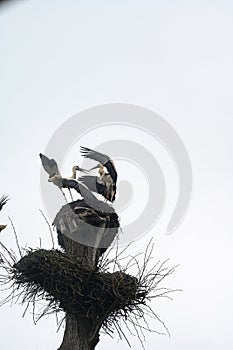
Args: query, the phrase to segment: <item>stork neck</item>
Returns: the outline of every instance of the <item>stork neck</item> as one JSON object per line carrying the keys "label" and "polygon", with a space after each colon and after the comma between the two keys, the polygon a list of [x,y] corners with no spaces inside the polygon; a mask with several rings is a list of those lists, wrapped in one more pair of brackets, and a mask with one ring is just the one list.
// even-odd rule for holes
{"label": "stork neck", "polygon": [[73,167],[72,170],[72,174],[71,178],[74,179],[76,179],[76,167]]}
{"label": "stork neck", "polygon": [[105,171],[103,166],[100,166],[99,169],[99,173],[102,177],[105,173]]}

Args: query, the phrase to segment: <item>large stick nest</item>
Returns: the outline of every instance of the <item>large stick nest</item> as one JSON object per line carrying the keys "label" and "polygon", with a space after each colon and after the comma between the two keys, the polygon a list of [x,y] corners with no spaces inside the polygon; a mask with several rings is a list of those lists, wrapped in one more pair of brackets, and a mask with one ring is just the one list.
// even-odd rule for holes
{"label": "large stick nest", "polygon": [[67,312],[72,313],[92,319],[96,319],[108,316],[115,313],[120,310],[124,310],[132,308],[135,303],[142,302],[146,294],[143,287],[136,278],[129,275],[121,271],[114,272],[114,273],[95,271],[80,265],[78,261],[69,257],[68,255],[57,250],[50,250],[38,249],[40,250],[30,251],[18,262],[14,266],[14,280],[17,285],[22,287],[26,293],[28,301],[36,296],[44,297],[59,308]]}
{"label": "large stick nest", "polygon": [[[37,302],[46,300],[47,304],[44,309],[37,314],[37,320],[46,314],[62,311],[86,318],[91,322],[96,331],[101,327],[110,335],[115,327],[119,335],[123,335],[120,323],[122,319],[127,327],[130,322],[140,340],[140,331],[143,335],[143,329],[158,332],[150,328],[146,319],[149,316],[159,321],[167,329],[165,325],[151,308],[150,301],[154,298],[167,296],[172,290],[160,287],[160,282],[174,271],[174,267],[170,269],[165,266],[166,261],[162,263],[158,262],[149,267],[152,260],[153,244],[149,243],[145,252],[136,256],[127,255],[125,260],[117,249],[115,258],[110,259],[106,256],[99,257],[110,245],[116,236],[119,226],[118,216],[112,209],[108,212],[94,210],[86,205],[84,201],[77,201],[63,207],[55,218],[54,223],[57,229],[59,243],[65,252],[59,250],[29,249],[22,254],[15,230],[16,242],[21,256],[19,260],[15,254],[0,242],[0,266],[5,270],[5,274],[0,275],[0,285],[8,285],[11,292],[0,304],[14,300],[18,301],[21,297],[22,303],[26,303],[26,310],[31,302],[33,306],[33,315],[35,320],[35,310]],[[88,245],[81,245],[80,236],[86,241],[88,236]],[[135,277],[128,272],[133,268],[136,273]],[[142,263],[138,262],[141,255]]]}

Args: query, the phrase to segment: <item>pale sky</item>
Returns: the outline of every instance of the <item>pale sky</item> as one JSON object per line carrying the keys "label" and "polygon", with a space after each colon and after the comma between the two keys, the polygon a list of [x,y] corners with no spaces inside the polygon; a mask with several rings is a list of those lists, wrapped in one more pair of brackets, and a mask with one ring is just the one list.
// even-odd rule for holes
{"label": "pale sky", "polygon": [[[158,300],[153,306],[170,330],[171,337],[147,334],[146,350],[155,347],[161,350],[232,349],[233,337],[231,326],[233,307],[232,301],[233,285],[231,266],[233,262],[232,252],[233,236],[232,232],[233,172],[232,160],[233,104],[233,49],[232,42],[233,24],[232,20],[233,6],[230,0],[208,1],[116,1],[69,1],[26,0],[12,2],[11,6],[0,7],[0,93],[2,98],[0,107],[1,129],[1,194],[6,193],[12,198],[1,212],[1,223],[8,223],[7,229],[1,233],[1,241],[16,250],[13,235],[7,216],[12,217],[22,246],[38,247],[40,236],[44,247],[50,248],[50,239],[47,227],[40,215],[39,208],[45,210],[40,191],[40,164],[38,154],[44,150],[54,132],[66,121],[75,114],[93,106],[114,102],[135,104],[151,109],[167,120],[183,140],[192,164],[194,180],[192,202],[184,221],[172,235],[165,235],[164,230],[178,191],[178,182],[175,169],[165,152],[153,146],[150,150],[164,169],[164,174],[168,185],[166,208],[157,226],[143,238],[134,243],[132,248],[137,255],[153,235],[156,242],[155,259],[170,259],[170,266],[179,264],[177,271],[165,282],[165,286],[184,289],[182,293],[174,294],[174,301]],[[56,321],[53,316],[45,317],[35,327],[30,312],[22,319],[24,308],[20,305],[6,305],[0,309],[1,321],[0,349],[54,350],[59,347],[63,334],[63,328],[56,334]],[[145,139],[140,139],[136,131],[129,134],[126,129],[112,131],[99,128],[83,140],[90,147],[94,147],[99,143],[111,140],[115,134],[145,144]],[[129,349],[125,341],[117,342],[117,336],[113,339],[103,335],[96,349]],[[71,164],[82,159],[72,150],[64,166],[64,173],[69,173]],[[135,337],[128,335],[133,349],[141,349],[140,343]],[[120,171],[120,180],[130,179],[130,173],[133,169],[129,168],[127,175]],[[133,188],[135,195],[131,204],[137,209],[137,188]],[[146,188],[143,178],[139,171],[137,179]],[[130,214],[125,215],[125,219],[132,220],[133,211],[128,208]]]}

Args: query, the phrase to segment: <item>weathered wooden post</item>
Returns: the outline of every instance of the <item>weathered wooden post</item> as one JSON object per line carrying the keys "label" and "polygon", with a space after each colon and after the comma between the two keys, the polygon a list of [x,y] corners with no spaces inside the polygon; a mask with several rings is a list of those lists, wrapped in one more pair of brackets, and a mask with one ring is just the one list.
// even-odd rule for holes
{"label": "weathered wooden post", "polygon": [[[98,261],[103,252],[109,247],[117,234],[119,225],[117,216],[112,208],[108,206],[108,212],[97,211],[87,205],[84,200],[79,200],[63,207],[57,215],[54,221],[54,225],[56,226],[58,235],[58,241],[60,245],[65,251],[68,256],[78,262],[81,270],[89,270],[89,276],[86,278],[91,278],[91,274],[97,271]],[[64,310],[66,313],[66,326],[62,343],[59,350],[93,350],[99,340],[99,330],[102,324],[100,322],[104,315],[94,315],[92,310],[84,308],[86,315],[75,309],[71,310]],[[88,284],[88,280],[83,280],[83,285]]]}

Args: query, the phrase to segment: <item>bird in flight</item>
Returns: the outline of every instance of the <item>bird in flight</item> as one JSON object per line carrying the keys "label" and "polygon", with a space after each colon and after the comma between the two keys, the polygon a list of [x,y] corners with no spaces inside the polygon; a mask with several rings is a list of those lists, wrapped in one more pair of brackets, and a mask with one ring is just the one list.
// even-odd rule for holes
{"label": "bird in flight", "polygon": [[[84,199],[87,204],[93,207],[97,210],[104,211],[108,212],[109,208],[106,204],[101,201],[98,200],[90,190],[89,188],[80,182],[73,178],[63,178],[60,173],[56,162],[54,159],[50,159],[44,155],[40,154],[41,162],[42,160],[42,165],[46,171],[49,175],[49,180],[47,181],[54,183],[61,191],[67,203],[67,201],[65,195],[62,189],[65,188],[71,189],[71,188],[77,191]],[[82,169],[82,171],[87,171],[83,169]]]}
{"label": "bird in flight", "polygon": [[[79,171],[86,173],[88,173],[88,170],[83,169],[76,165],[72,167],[72,173],[71,177],[62,177],[58,168],[58,166],[55,160],[54,159],[50,159],[46,156],[40,153],[39,155],[44,169],[49,175],[49,177],[48,181],[51,182],[58,187],[61,191],[67,203],[67,200],[65,194],[62,189],[64,188],[68,188],[72,200],[73,202],[73,199],[70,188],[74,188],[73,187],[69,185],[69,181],[74,180],[76,181],[76,172]],[[70,182],[71,184],[75,184],[71,182]]]}
{"label": "bird in flight", "polygon": [[[70,188],[73,188],[85,198],[92,202],[95,202],[97,206],[98,199],[90,192],[95,192],[100,194],[106,199],[104,200],[112,202],[115,200],[116,192],[117,172],[113,160],[107,155],[90,149],[85,147],[81,147],[81,153],[84,158],[92,159],[98,162],[98,164],[92,168],[88,170],[75,166],[72,169],[72,176],[67,178],[62,177],[59,170],[56,162],[54,159],[50,159],[44,155],[40,153],[40,157],[42,162],[42,166],[49,175],[48,181],[56,185],[61,191],[66,201],[66,197],[63,191],[64,188],[68,188],[71,194]],[[76,170],[86,173],[95,169],[99,169],[99,176],[88,176],[88,175],[80,177],[76,181]],[[107,172],[104,170],[107,169]],[[71,196],[73,201],[72,194]]]}
{"label": "bird in flight", "polygon": [[[83,176],[78,179],[80,181],[88,187],[92,191],[100,194],[107,200],[113,202],[115,199],[116,192],[117,172],[113,160],[109,156],[85,147],[81,147],[81,154],[86,158],[93,159],[99,163],[94,167],[89,170],[90,171],[94,169],[99,169],[99,177],[95,176]],[[106,168],[108,172],[105,172],[105,168]]]}

